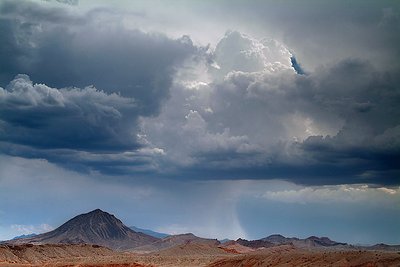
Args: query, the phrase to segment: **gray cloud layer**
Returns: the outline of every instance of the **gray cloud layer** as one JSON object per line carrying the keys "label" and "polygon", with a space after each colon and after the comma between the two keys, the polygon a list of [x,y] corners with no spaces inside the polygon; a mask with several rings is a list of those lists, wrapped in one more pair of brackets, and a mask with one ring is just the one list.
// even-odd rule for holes
{"label": "gray cloud layer", "polygon": [[132,98],[125,98],[114,93],[110,94],[97,90],[93,87],[64,89],[51,88],[43,84],[33,84],[27,75],[19,75],[7,86],[7,90],[0,88],[0,115],[3,120],[1,136],[2,141],[42,148],[76,149],[92,151],[117,151],[123,149],[134,149],[138,147],[134,129],[129,128],[135,126],[135,118],[129,118],[129,114],[137,112],[138,107]]}
{"label": "gray cloud layer", "polygon": [[137,121],[138,106],[133,98],[127,98],[115,93],[106,93],[93,87],[56,89],[43,84],[34,84],[27,75],[17,75],[4,90],[0,86],[0,114],[1,122],[0,141],[3,153],[31,158],[43,158],[79,170],[101,169],[105,172],[117,173],[119,167],[124,166],[126,170],[143,171],[151,167],[152,157],[156,158],[159,152],[148,147],[145,141],[140,136]]}
{"label": "gray cloud layer", "polygon": [[[400,102],[399,81],[396,73],[379,71],[370,63],[364,60],[350,59],[326,66],[308,75],[298,75],[287,65],[273,67],[274,60],[267,59],[278,55],[285,57],[284,49],[279,49],[277,53],[270,49],[258,50],[260,46],[256,41],[250,44],[245,36],[241,36],[248,45],[246,49],[236,47],[240,39],[230,37],[239,33],[229,33],[221,42],[232,50],[228,54],[215,54],[217,62],[234,62],[235,49],[241,52],[240,56],[245,68],[247,63],[243,56],[247,54],[247,60],[255,69],[244,71],[231,64],[228,71],[222,66],[216,70],[229,73],[220,81],[188,85],[184,83],[177,86],[169,103],[159,118],[143,122],[148,128],[149,140],[171,152],[176,160],[185,166],[191,175],[197,176],[234,178],[287,178],[306,183],[341,183],[362,181],[376,183],[398,183],[399,139],[400,111],[398,107]],[[258,51],[263,51],[259,57],[254,54]],[[286,60],[290,59],[291,54],[286,54]],[[179,142],[180,148],[174,145]],[[176,129],[182,129],[177,134]],[[227,44],[230,39],[233,43]]]}
{"label": "gray cloud layer", "polygon": [[[170,39],[164,35],[156,33],[145,33],[135,29],[130,30],[124,27],[122,18],[111,10],[105,9],[96,9],[83,14],[76,13],[71,10],[54,7],[44,7],[36,3],[15,1],[5,1],[1,6],[0,11],[2,28],[0,32],[0,37],[3,41],[0,47],[0,53],[3,63],[0,72],[0,83],[4,86],[16,75],[22,73],[28,74],[34,81],[38,81],[57,88],[73,86],[80,87],[91,85],[107,92],[120,92],[122,96],[133,97],[137,102],[139,114],[145,115],[156,114],[162,101],[168,97],[168,90],[175,67],[187,57],[195,53],[196,49],[192,44],[190,39],[186,37],[176,40]],[[137,14],[128,14],[133,17]]]}
{"label": "gray cloud layer", "polygon": [[[323,65],[306,75],[298,75],[292,65],[293,51],[275,40],[253,38],[235,31],[228,31],[214,49],[208,50],[194,46],[189,37],[173,39],[159,33],[148,33],[127,27],[124,18],[134,19],[144,14],[117,11],[106,8],[94,9],[82,14],[71,8],[63,8],[28,2],[4,1],[0,7],[0,40],[0,54],[2,63],[0,69],[0,115],[0,137],[3,153],[25,157],[43,158],[76,169],[128,175],[140,174],[174,177],[178,179],[262,179],[281,178],[309,184],[366,183],[399,184],[400,141],[400,97],[398,71],[394,66],[382,69],[379,63],[364,59],[348,58]],[[389,15],[373,23],[392,29],[398,21]]]}
{"label": "gray cloud layer", "polygon": [[123,25],[123,18],[140,15],[132,13],[115,13],[112,9],[100,8],[84,12],[68,8],[25,1],[3,1],[0,7],[0,21],[2,26],[0,30],[0,56],[2,61],[0,73],[1,97],[2,105],[0,109],[2,150],[8,154],[30,157],[41,157],[75,168],[100,168],[105,171],[116,172],[119,167],[129,165],[128,169],[138,169],[137,165],[147,165],[149,160],[145,158],[158,153],[150,148],[139,150],[147,144],[139,134],[140,130],[137,123],[139,116],[153,116],[158,114],[161,104],[169,97],[169,91],[176,68],[188,57],[196,56],[199,50],[194,46],[189,38],[171,39],[160,33],[146,33],[136,29],[130,29]]}

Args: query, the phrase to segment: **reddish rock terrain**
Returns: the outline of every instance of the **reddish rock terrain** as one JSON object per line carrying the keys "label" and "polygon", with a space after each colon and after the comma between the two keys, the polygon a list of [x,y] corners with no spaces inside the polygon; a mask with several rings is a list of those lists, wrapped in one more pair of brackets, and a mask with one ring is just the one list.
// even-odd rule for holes
{"label": "reddish rock terrain", "polygon": [[313,266],[317,267],[324,266],[357,266],[359,267],[364,266],[368,267],[379,266],[400,266],[400,252],[372,251],[350,250],[311,249],[305,249],[297,248],[292,245],[280,245],[278,246],[264,249],[216,261],[208,265],[208,267],[240,267],[295,266]]}
{"label": "reddish rock terrain", "polygon": [[[145,254],[137,254],[130,252],[118,252],[102,247],[94,245],[30,245],[0,246],[0,267],[14,267],[18,266],[35,267],[43,266],[66,267],[149,267],[153,266],[168,267],[189,267],[193,266],[224,267],[283,266],[366,266],[370,267],[377,266],[400,266],[400,252],[383,251],[314,249],[297,248],[292,245],[283,245],[239,253],[239,249],[245,250],[241,245],[231,244],[224,247],[210,244],[188,243],[156,252]],[[239,248],[233,251],[233,247]],[[232,249],[225,249],[231,247]]]}

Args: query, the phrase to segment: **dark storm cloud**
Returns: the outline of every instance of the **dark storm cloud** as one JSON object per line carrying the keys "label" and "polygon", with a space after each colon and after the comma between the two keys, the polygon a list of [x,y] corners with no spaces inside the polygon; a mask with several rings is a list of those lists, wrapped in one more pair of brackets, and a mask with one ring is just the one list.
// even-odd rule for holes
{"label": "dark storm cloud", "polygon": [[4,89],[0,87],[0,113],[1,123],[0,140],[3,153],[30,158],[44,158],[48,160],[76,170],[87,171],[94,169],[113,174],[122,173],[129,171],[145,171],[152,166],[152,158],[157,158],[157,150],[150,150],[138,135],[137,119],[134,115],[139,111],[134,98],[127,98],[115,93],[108,94],[93,87],[55,89],[42,84],[34,84],[27,75],[19,75]]}
{"label": "dark storm cloud", "polygon": [[[316,183],[338,183],[367,181],[367,182],[395,184],[399,183],[400,145],[400,90],[399,86],[400,82],[396,73],[382,72],[378,71],[368,62],[356,60],[347,60],[334,65],[325,67],[308,76],[297,76],[291,81],[286,81],[279,84],[278,90],[270,91],[273,86],[268,80],[249,79],[248,75],[240,74],[235,77],[238,90],[244,93],[240,98],[229,99],[229,95],[220,90],[218,91],[230,105],[223,108],[224,116],[228,114],[239,114],[235,118],[242,118],[244,124],[248,115],[252,113],[252,121],[257,120],[257,113],[274,118],[286,113],[299,112],[310,118],[316,123],[329,123],[333,115],[338,120],[343,121],[343,125],[336,135],[330,136],[310,136],[302,142],[296,142],[289,145],[278,145],[267,152],[260,166],[252,170],[260,169],[257,176],[264,177],[291,177],[296,181]],[[238,111],[233,103],[249,97],[253,99],[246,110]],[[229,127],[232,133],[243,134],[231,120]],[[276,128],[283,125],[277,122]],[[256,126],[262,132],[268,132]],[[258,119],[266,121],[265,117]],[[214,112],[219,110],[213,107]],[[246,107],[243,103],[241,108]],[[274,119],[269,120],[276,123]]]}
{"label": "dark storm cloud", "polygon": [[134,149],[138,147],[136,137],[132,136],[135,132],[135,117],[129,117],[130,112],[135,114],[137,109],[135,101],[130,98],[125,98],[116,94],[107,94],[92,87],[87,87],[83,89],[74,88],[66,89],[55,89],[42,84],[33,84],[27,75],[19,75],[8,85],[6,90],[0,88],[0,116],[2,120],[2,130],[0,134],[1,141],[41,148],[54,148],[75,149],[89,151],[97,150],[102,151],[118,151],[122,149]]}
{"label": "dark storm cloud", "polygon": [[157,113],[161,102],[168,97],[168,93],[175,67],[187,57],[195,52],[195,48],[188,37],[176,40],[172,40],[161,34],[153,33],[145,33],[138,30],[129,30],[122,26],[122,19],[111,10],[103,9],[96,9],[81,15],[68,10],[46,7],[35,3],[20,1],[5,1],[1,6],[2,29],[0,33],[0,39],[5,40],[0,46],[0,52],[3,62],[0,72],[0,82],[4,86],[16,75],[20,73],[28,74],[33,80],[58,88],[70,86],[84,87],[90,85],[108,92],[120,92],[122,96],[133,97],[137,102],[139,114],[147,115]]}
{"label": "dark storm cloud", "polygon": [[[153,126],[151,122],[147,124],[149,140],[166,149],[167,154],[175,153],[181,155],[175,157],[178,162],[184,164],[180,171],[182,176],[197,179],[268,179],[279,178],[307,184],[373,183],[380,184],[398,184],[400,153],[400,108],[400,81],[396,72],[379,70],[369,61],[357,59],[347,59],[334,64],[322,65],[315,71],[306,75],[300,75],[290,68],[277,71],[262,70],[253,72],[237,71],[231,72],[220,81],[198,86],[196,90],[175,88],[172,98],[160,118]],[[248,53],[246,49],[240,56],[251,55],[248,60],[257,62],[262,59],[257,58],[251,44]],[[180,140],[180,147],[175,147],[176,140]],[[236,49],[227,55],[232,58]],[[225,61],[223,57],[217,64]],[[177,116],[181,116],[182,120],[177,120]]]}
{"label": "dark storm cloud", "polygon": [[139,116],[152,116],[158,113],[161,105],[169,96],[169,91],[176,68],[187,58],[197,54],[198,50],[192,43],[189,37],[171,39],[161,33],[146,33],[136,29],[129,29],[123,25],[123,16],[138,16],[138,14],[103,8],[92,9],[85,13],[63,6],[57,6],[26,1],[3,1],[0,6],[0,54],[2,62],[0,66],[0,85],[6,89],[1,89],[0,126],[0,136],[3,153],[31,158],[44,158],[71,168],[86,171],[93,169],[111,173],[123,173],[153,169],[153,161],[160,153],[147,146],[145,138],[138,135],[140,130],[137,124]]}
{"label": "dark storm cloud", "polygon": [[[236,31],[228,31],[215,48],[207,51],[194,46],[189,36],[173,40],[160,33],[149,33],[127,28],[123,16],[133,19],[144,14],[116,11],[108,8],[94,9],[82,14],[75,10],[28,2],[4,1],[1,6],[0,54],[4,63],[0,68],[0,83],[5,89],[1,89],[0,132],[3,153],[30,158],[44,158],[75,170],[88,171],[94,170],[114,175],[156,175],[178,179],[266,179],[281,178],[308,184],[372,183],[398,184],[400,144],[400,103],[399,80],[393,60],[387,60],[384,55],[396,55],[396,37],[389,38],[398,23],[397,9],[391,7],[383,13],[379,5],[355,16],[351,29],[361,24],[366,26],[356,32],[368,40],[369,33],[379,32],[375,55],[363,57],[371,44],[359,48],[361,52],[349,57],[356,47],[348,41],[346,49],[329,51],[319,67],[304,72],[301,58],[308,54],[301,50],[306,48],[305,40],[322,38],[321,47],[339,35],[328,36],[319,33],[335,18],[328,16],[327,21],[313,27],[314,35],[306,30],[295,51],[300,51],[301,57],[276,40],[256,39]],[[301,9],[288,11],[285,16],[295,15],[301,22],[295,28],[289,19],[281,26],[285,35],[311,24],[305,17],[308,11]],[[317,12],[313,9],[310,14],[319,21],[327,11]],[[313,65],[323,49],[317,49],[309,61]],[[255,9],[243,9],[243,19]],[[284,37],[294,44],[295,35]],[[273,9],[286,8],[285,4],[277,4]],[[348,9],[343,16],[348,23],[349,18]],[[257,16],[257,20],[263,26],[266,22]],[[389,62],[388,67],[382,68],[382,62]],[[17,76],[21,72],[30,76]],[[373,62],[374,57],[382,60]]]}
{"label": "dark storm cloud", "polygon": [[130,175],[135,174],[136,179],[137,178],[150,175],[153,175],[159,171],[156,160],[160,155],[151,151],[116,152],[116,151],[101,152],[97,151],[86,152],[73,149],[45,149],[47,150],[33,148],[29,146],[19,145],[4,142],[0,142],[2,152],[11,156],[22,157],[30,159],[47,159],[49,162],[54,163],[67,169],[73,170],[82,173],[89,174],[93,172],[93,171],[112,176],[123,175]]}

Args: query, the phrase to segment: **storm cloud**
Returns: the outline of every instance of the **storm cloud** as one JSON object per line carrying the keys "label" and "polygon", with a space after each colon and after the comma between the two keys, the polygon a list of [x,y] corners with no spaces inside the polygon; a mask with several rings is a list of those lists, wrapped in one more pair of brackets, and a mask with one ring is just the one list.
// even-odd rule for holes
{"label": "storm cloud", "polygon": [[124,16],[141,16],[135,13],[116,13],[113,9],[100,8],[86,12],[79,12],[71,8],[27,1],[3,1],[0,7],[0,18],[2,26],[0,32],[0,52],[2,63],[0,69],[0,83],[5,89],[1,89],[1,130],[2,151],[8,154],[43,158],[68,166],[85,170],[101,168],[105,171],[116,172],[119,166],[129,165],[129,169],[148,164],[150,155],[159,155],[162,151],[147,146],[145,137],[141,136],[137,121],[140,116],[153,116],[158,114],[161,105],[169,96],[169,91],[176,68],[188,58],[197,56],[201,49],[194,46],[188,36],[172,39],[161,33],[152,32],[146,33],[136,29],[130,29],[122,24]]}
{"label": "storm cloud", "polygon": [[138,112],[135,101],[131,98],[125,98],[117,94],[107,94],[102,91],[98,91],[94,87],[62,89],[51,88],[43,84],[34,84],[27,75],[18,75],[11,81],[6,90],[0,88],[0,113],[3,120],[1,140],[39,148],[49,148],[109,151],[124,149],[134,149],[138,147],[136,136],[131,136],[135,131],[126,125],[135,125],[126,114]]}
{"label": "storm cloud", "polygon": [[[377,70],[371,62],[358,59],[347,59],[337,63],[326,65],[307,75],[299,75],[291,64],[292,54],[281,44],[270,41],[260,42],[237,32],[228,32],[217,46],[214,56],[215,62],[209,65],[209,82],[184,81],[176,85],[171,98],[159,118],[143,120],[150,140],[170,154],[193,175],[203,175],[207,177],[244,178],[252,177],[258,179],[283,178],[305,183],[352,183],[362,181],[397,184],[399,153],[398,133],[400,112],[399,107],[400,95],[398,86],[399,82],[396,73]],[[242,70],[234,65],[236,52],[240,59]],[[228,54],[220,51],[223,46],[227,47]],[[173,146],[181,139],[179,147]],[[249,70],[246,63],[254,68]]]}
{"label": "storm cloud", "polygon": [[5,1],[0,7],[0,16],[2,27],[0,37],[3,41],[0,47],[0,55],[2,55],[2,66],[0,70],[0,82],[4,87],[16,74],[27,74],[34,80],[56,88],[69,87],[83,87],[92,85],[101,90],[108,92],[119,92],[122,96],[135,98],[138,106],[138,113],[144,115],[156,114],[162,101],[168,97],[169,88],[175,68],[187,57],[196,53],[196,49],[188,37],[184,37],[174,40],[160,33],[146,33],[136,29],[129,29],[123,25],[123,16],[140,16],[136,14],[119,14],[105,8],[101,8],[81,13],[65,8],[40,5],[34,2],[18,1]]}
{"label": "storm cloud", "polygon": [[[259,38],[233,30],[227,31],[214,46],[194,45],[190,37],[172,38],[158,32],[141,30],[132,26],[132,22],[146,20],[151,13],[125,11],[104,7],[80,11],[69,7],[24,1],[20,2],[4,1],[0,10],[2,23],[0,52],[3,62],[0,72],[1,93],[0,98],[2,105],[0,109],[2,151],[9,155],[45,159],[76,170],[94,170],[113,175],[154,175],[177,179],[286,179],[305,184],[334,184],[366,182],[380,184],[398,184],[400,109],[399,80],[396,67],[381,68],[381,62],[374,62],[371,57],[350,57],[321,64],[316,68],[304,71],[302,62],[293,51],[300,51],[272,38]],[[384,17],[376,17],[376,27],[393,28],[397,21],[394,13],[387,9]]]}

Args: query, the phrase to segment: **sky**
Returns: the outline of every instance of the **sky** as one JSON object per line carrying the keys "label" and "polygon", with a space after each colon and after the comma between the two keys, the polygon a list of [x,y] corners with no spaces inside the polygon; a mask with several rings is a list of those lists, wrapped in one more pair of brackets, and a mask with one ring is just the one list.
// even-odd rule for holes
{"label": "sky", "polygon": [[22,234],[41,233],[54,229],[75,215],[98,208],[116,215],[127,225],[173,234],[191,232],[201,237],[258,239],[277,233],[290,237],[327,236],[334,240],[356,244],[400,244],[400,25],[400,1],[237,1],[168,1],[0,0],[0,241]]}

